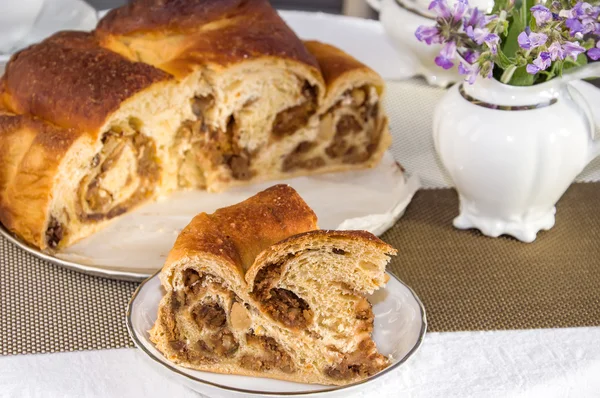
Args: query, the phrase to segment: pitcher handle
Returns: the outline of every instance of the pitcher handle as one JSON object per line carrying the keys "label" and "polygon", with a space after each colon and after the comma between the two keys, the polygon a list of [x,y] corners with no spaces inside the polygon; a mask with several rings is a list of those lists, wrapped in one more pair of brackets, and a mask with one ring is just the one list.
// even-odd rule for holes
{"label": "pitcher handle", "polygon": [[380,12],[381,8],[381,0],[366,0],[370,7],[374,9],[375,11]]}
{"label": "pitcher handle", "polygon": [[594,87],[590,84],[580,81],[573,81],[568,84],[571,97],[581,108],[585,112],[590,124],[590,131],[588,156],[586,164],[593,160],[595,158],[600,155],[600,109],[591,106],[592,103],[600,103],[600,89]]}
{"label": "pitcher handle", "polygon": [[[590,145],[588,162],[600,155],[600,141],[597,136],[595,141],[594,136],[595,131],[600,131],[600,108],[593,107],[589,102],[579,91],[580,90],[576,88],[577,95],[573,98],[581,105],[588,115],[591,122],[591,126],[592,137],[590,137]],[[564,72],[561,78],[562,82],[572,82],[572,86],[580,84],[573,81],[596,77],[600,77],[600,62],[593,62],[584,66],[570,69]],[[598,97],[600,101],[600,95]]]}

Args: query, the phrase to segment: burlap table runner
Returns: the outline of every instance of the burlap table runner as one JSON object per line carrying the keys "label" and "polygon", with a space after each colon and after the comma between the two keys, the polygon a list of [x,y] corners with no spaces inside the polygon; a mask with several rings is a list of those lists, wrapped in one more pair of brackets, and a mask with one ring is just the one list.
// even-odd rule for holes
{"label": "burlap table runner", "polygon": [[[600,213],[598,203],[600,196],[600,183],[579,183],[572,186],[558,205],[557,225],[552,231],[541,233],[537,241],[531,244],[524,244],[509,238],[489,239],[474,231],[458,231],[452,228],[451,220],[457,213],[457,194],[449,188],[419,191],[403,218],[382,238],[399,249],[399,255],[391,262],[390,269],[417,292],[426,307],[430,331],[482,330],[561,327],[600,325]],[[89,276],[63,269],[30,256],[4,240],[0,238],[0,313],[0,351],[3,355],[114,348],[131,346],[124,323],[126,305],[137,284]]]}
{"label": "burlap table runner", "polygon": [[383,238],[399,250],[398,256],[391,261],[390,270],[414,289],[422,300],[427,311],[430,331],[518,329],[587,326],[600,326],[600,183],[580,183],[572,185],[557,206],[556,226],[550,231],[540,233],[535,243],[525,244],[509,237],[488,238],[473,230],[459,231],[453,228],[451,222],[458,213],[458,199],[454,190],[447,189],[419,191],[404,216]]}

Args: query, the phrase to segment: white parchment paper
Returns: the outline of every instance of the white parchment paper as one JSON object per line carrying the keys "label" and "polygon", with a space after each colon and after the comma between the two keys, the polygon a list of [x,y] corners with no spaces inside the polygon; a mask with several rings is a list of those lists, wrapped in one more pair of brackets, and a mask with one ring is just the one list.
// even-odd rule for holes
{"label": "white parchment paper", "polygon": [[178,192],[154,203],[145,205],[117,220],[101,231],[57,254],[56,257],[81,264],[100,266],[104,268],[151,273],[161,267],[178,234],[196,214],[203,212],[210,213],[219,208],[237,203],[277,183],[287,183],[297,190],[319,218],[319,227],[323,229],[364,229],[379,235],[392,226],[403,213],[420,184],[418,177],[407,177],[388,152],[380,165],[373,169],[290,179],[237,188],[223,193],[216,194],[203,191],[190,191]]}

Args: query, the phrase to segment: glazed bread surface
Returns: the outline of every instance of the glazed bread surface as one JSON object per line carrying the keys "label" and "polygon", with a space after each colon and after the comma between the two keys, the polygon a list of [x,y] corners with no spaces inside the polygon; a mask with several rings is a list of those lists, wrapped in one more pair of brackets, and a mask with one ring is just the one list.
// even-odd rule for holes
{"label": "glazed bread surface", "polygon": [[360,231],[325,231],[316,229],[316,216],[291,187],[278,184],[237,205],[221,209],[210,215],[203,213],[195,217],[179,236],[160,274],[160,278],[166,293],[160,303],[156,322],[150,333],[150,338],[168,359],[183,366],[206,371],[274,378],[299,382],[341,385],[352,383],[373,375],[389,365],[389,360],[379,353],[371,337],[374,319],[371,305],[365,297],[386,283],[385,267],[395,250],[369,233]]}
{"label": "glazed bread surface", "polygon": [[[1,119],[3,134],[24,134],[23,141],[0,154],[0,164],[8,168],[0,172],[0,222],[30,244],[44,250],[59,250],[93,233],[112,220],[142,204],[180,189],[205,189],[216,193],[237,185],[298,176],[371,167],[378,163],[391,141],[381,103],[384,83],[376,73],[340,50],[320,42],[302,42],[265,0],[136,0],[107,14],[94,32],[61,32],[13,56],[0,83],[0,108],[12,116]],[[39,165],[40,179],[34,173],[26,187],[14,177],[30,171],[26,162],[32,156],[29,152],[46,145],[43,151],[55,154]],[[39,196],[43,206],[30,213],[24,200],[14,200],[16,190],[24,190],[20,197]],[[61,131],[69,143],[60,154],[54,153],[51,131]],[[27,128],[16,128],[15,116],[27,119]],[[29,137],[38,136],[35,146],[26,146]]]}

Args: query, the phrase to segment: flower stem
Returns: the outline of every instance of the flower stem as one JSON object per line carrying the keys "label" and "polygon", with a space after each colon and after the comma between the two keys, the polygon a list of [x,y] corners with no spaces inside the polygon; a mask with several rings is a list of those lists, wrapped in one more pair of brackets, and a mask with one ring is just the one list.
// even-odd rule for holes
{"label": "flower stem", "polygon": [[509,84],[508,83],[511,79],[514,73],[517,68],[516,65],[511,65],[505,70],[501,76],[500,81],[505,84]]}

